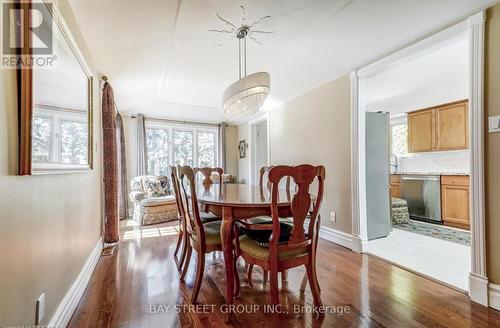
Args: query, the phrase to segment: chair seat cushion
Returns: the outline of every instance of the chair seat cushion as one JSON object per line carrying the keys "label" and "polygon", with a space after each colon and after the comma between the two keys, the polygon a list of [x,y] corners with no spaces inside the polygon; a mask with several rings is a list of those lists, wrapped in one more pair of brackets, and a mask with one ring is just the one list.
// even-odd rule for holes
{"label": "chair seat cushion", "polygon": [[[249,255],[254,258],[265,260],[269,259],[269,248],[261,245],[247,235],[244,235],[239,237],[239,248],[241,252]],[[307,250],[308,249],[304,248],[292,250],[279,252],[279,260],[284,260],[289,259],[307,254]]]}
{"label": "chair seat cushion", "polygon": [[[207,245],[212,245],[221,244],[220,227],[221,229],[221,221],[214,221],[212,222],[204,223],[203,225],[205,233],[205,241]],[[198,238],[194,233],[191,237],[197,242]]]}
{"label": "chair seat cushion", "polygon": [[173,196],[166,196],[156,197],[146,198],[141,201],[141,205],[146,207],[151,206],[159,206],[167,204],[175,204],[176,200],[175,201],[175,196],[171,195]]}
{"label": "chair seat cushion", "polygon": [[221,218],[217,216],[212,213],[210,213],[200,212],[200,218],[202,222],[202,223],[206,223],[216,221],[220,221],[221,219]]}
{"label": "chair seat cushion", "polygon": [[406,200],[394,197],[391,198],[392,208],[396,208],[407,207],[407,202]]}
{"label": "chair seat cushion", "polygon": [[[269,241],[272,234],[272,230],[253,230],[249,229],[241,228],[240,231],[242,235],[245,234],[259,244],[264,247],[268,247]],[[290,239],[291,233],[293,229],[293,218],[280,218],[280,233],[279,242],[286,242]],[[268,224],[272,224],[272,218],[268,216],[260,216],[248,220],[249,223],[257,225],[261,224],[263,225]]]}

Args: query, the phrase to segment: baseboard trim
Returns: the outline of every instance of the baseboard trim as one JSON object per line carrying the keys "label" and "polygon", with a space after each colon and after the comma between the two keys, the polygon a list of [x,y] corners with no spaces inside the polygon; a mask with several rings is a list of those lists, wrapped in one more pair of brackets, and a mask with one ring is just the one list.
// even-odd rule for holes
{"label": "baseboard trim", "polygon": [[500,311],[500,285],[489,283],[488,288],[488,302],[490,307]]}
{"label": "baseboard trim", "polygon": [[347,248],[351,249],[352,239],[352,235],[335,229],[324,226],[321,226],[320,229],[319,233],[319,237]]}
{"label": "baseboard trim", "polygon": [[68,324],[83,294],[93,272],[102,252],[103,246],[102,236],[98,241],[84,265],[81,271],[64,297],[57,308],[48,325],[48,327],[67,327]]}
{"label": "baseboard trim", "polygon": [[364,253],[364,242],[360,237],[356,235],[352,235],[352,239],[351,246],[352,251],[356,252],[357,253]]}
{"label": "baseboard trim", "polygon": [[488,279],[484,277],[479,276],[471,273],[469,275],[469,296],[471,300],[484,306],[488,306]]}

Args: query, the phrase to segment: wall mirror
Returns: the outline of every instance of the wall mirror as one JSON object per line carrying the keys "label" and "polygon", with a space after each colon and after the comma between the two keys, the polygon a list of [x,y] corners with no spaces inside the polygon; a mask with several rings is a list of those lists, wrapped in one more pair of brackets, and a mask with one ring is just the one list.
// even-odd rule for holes
{"label": "wall mirror", "polygon": [[[91,72],[60,13],[51,5],[47,4],[42,7],[37,7],[38,11],[29,11],[43,15],[43,20],[51,20],[51,24],[47,24],[46,28],[52,30],[53,58],[53,64],[41,67],[34,66],[27,68],[19,69],[20,85],[20,96],[27,99],[20,101],[20,146],[19,175],[77,172],[81,172],[92,169],[92,79]],[[30,136],[23,138],[28,130]]]}

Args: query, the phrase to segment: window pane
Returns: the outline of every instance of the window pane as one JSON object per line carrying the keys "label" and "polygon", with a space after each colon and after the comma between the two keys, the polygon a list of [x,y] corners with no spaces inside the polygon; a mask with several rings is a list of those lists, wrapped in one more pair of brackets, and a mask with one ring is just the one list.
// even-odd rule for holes
{"label": "window pane", "polygon": [[216,163],[216,152],[215,133],[211,132],[198,132],[198,166],[203,167],[215,167]]}
{"label": "window pane", "polygon": [[183,131],[173,130],[173,147],[174,165],[186,165],[193,166],[193,132],[189,131]]}
{"label": "window pane", "polygon": [[402,124],[400,125],[396,125],[392,126],[391,130],[392,134],[391,136],[392,140],[392,153],[396,155],[407,155],[408,153],[407,143],[408,133],[408,125],[406,124]]}
{"label": "window pane", "polygon": [[148,170],[148,174],[153,175],[169,175],[169,154],[168,141],[169,143],[168,129],[148,128],[146,131],[147,146]]}
{"label": "window pane", "polygon": [[61,121],[61,159],[63,164],[79,164],[84,165],[88,163],[87,154],[88,141],[87,136],[87,125],[85,122],[69,121]]}
{"label": "window pane", "polygon": [[33,121],[32,136],[33,143],[32,158],[34,162],[49,162],[50,156],[50,147],[52,127],[52,119],[48,118],[40,117],[34,117]]}

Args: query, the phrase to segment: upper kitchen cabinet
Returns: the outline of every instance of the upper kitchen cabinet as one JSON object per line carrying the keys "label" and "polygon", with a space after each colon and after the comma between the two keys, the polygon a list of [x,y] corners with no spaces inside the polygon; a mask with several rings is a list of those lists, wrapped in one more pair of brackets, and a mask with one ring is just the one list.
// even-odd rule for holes
{"label": "upper kitchen cabinet", "polygon": [[433,109],[426,110],[422,110],[408,113],[408,150],[410,153],[415,152],[424,152],[433,151],[435,148],[435,134],[434,129],[435,123],[435,113]]}
{"label": "upper kitchen cabinet", "polygon": [[408,148],[409,152],[419,152],[438,151],[468,149],[468,100],[463,100],[456,102],[450,103],[408,113]]}
{"label": "upper kitchen cabinet", "polygon": [[449,150],[468,149],[468,101],[463,101],[436,108],[436,130],[437,150]]}

